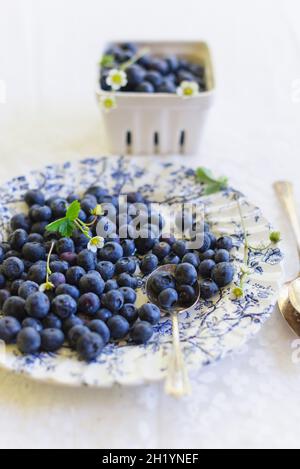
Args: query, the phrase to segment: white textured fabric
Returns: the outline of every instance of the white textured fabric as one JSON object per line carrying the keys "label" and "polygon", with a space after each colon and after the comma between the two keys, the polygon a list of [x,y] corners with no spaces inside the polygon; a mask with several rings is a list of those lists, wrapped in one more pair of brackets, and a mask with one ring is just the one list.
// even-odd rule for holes
{"label": "white textured fabric", "polygon": [[[216,69],[218,92],[215,106],[210,116],[202,146],[198,158],[186,159],[187,164],[202,164],[229,176],[233,186],[245,192],[283,233],[286,273],[289,277],[298,270],[296,251],[286,220],[272,190],[272,181],[281,178],[291,179],[295,184],[299,201],[300,101],[300,38],[299,21],[300,9],[298,0],[227,0],[191,0],[184,6],[180,0],[142,2],[131,0],[124,2],[71,1],[45,0],[41,2],[33,0],[5,2],[1,2],[0,28],[0,80],[2,84],[2,97],[0,101],[0,182],[47,163],[105,153],[106,147],[93,95],[94,65],[105,37],[178,38],[179,31],[182,38],[206,38],[212,47]],[[300,419],[299,395],[300,385],[300,364],[292,361],[294,337],[277,310],[259,334],[239,353],[193,377],[193,395],[182,401],[175,401],[165,396],[161,385],[125,389],[117,388],[109,390],[70,389],[38,384],[0,370],[0,447],[39,448],[207,448],[300,447],[298,427]],[[6,87],[6,104],[3,99],[3,80]]]}

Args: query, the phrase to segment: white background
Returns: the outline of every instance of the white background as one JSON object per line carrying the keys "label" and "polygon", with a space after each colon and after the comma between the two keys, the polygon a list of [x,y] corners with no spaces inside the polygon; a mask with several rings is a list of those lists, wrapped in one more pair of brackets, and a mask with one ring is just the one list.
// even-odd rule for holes
{"label": "white background", "polygon": [[[94,94],[96,67],[104,42],[113,38],[154,39],[206,39],[213,50],[218,89],[217,100],[210,117],[199,155],[187,160],[187,164],[202,164],[229,176],[233,185],[243,191],[260,206],[282,233],[284,240],[286,274],[290,276],[298,270],[296,252],[287,223],[272,191],[272,181],[281,178],[290,178],[295,184],[297,197],[299,201],[300,109],[300,5],[298,0],[150,0],[97,0],[0,0],[0,181],[47,163],[105,153],[106,146]],[[37,384],[0,370],[0,447],[126,448],[131,447],[167,448],[232,447],[300,447],[299,422],[300,365],[292,362],[292,342],[294,338],[277,311],[258,336],[236,355],[194,376],[193,397],[176,403],[165,396],[160,386],[102,391],[67,389]]]}

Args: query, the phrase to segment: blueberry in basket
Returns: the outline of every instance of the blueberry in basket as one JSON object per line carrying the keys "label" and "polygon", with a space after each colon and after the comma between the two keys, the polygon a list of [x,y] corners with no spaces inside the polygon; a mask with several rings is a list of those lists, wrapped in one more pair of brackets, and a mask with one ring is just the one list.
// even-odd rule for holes
{"label": "blueberry in basket", "polygon": [[[206,91],[205,74],[205,67],[200,63],[195,63],[195,61],[174,54],[170,55],[159,56],[151,53],[145,49],[138,49],[135,44],[127,43],[110,46],[105,52],[100,62],[100,88],[105,91],[114,91],[144,93],[149,94],[158,93],[179,94],[187,96],[192,96],[201,92]],[[32,195],[28,200],[36,200]]]}
{"label": "blueberry in basket", "polygon": [[[23,354],[54,353],[67,345],[83,360],[90,361],[98,357],[109,342],[116,346],[124,342],[134,345],[145,345],[152,337],[161,317],[161,311],[169,310],[175,306],[185,309],[194,304],[199,295],[205,301],[209,300],[233,280],[234,270],[231,257],[232,239],[227,236],[216,238],[210,231],[210,227],[206,223],[202,246],[197,249],[190,249],[187,241],[163,232],[164,221],[140,192],[128,193],[126,215],[122,201],[102,187],[92,186],[80,197],[72,194],[66,198],[57,195],[48,199],[40,190],[29,190],[23,197],[28,207],[27,212],[15,214],[10,221],[10,231],[7,241],[0,245],[0,339],[8,344],[15,343]],[[159,61],[151,56],[146,60],[141,60],[137,66],[147,68],[148,75],[155,83],[159,73],[175,73],[181,61],[174,57]],[[137,291],[142,285],[144,276],[149,276],[155,301],[137,306]],[[111,223],[115,230],[103,237],[97,232],[108,212],[117,218]],[[138,234],[134,228],[134,219],[137,212],[145,218]],[[115,51],[120,61],[125,59],[121,52],[131,56],[136,53],[130,47]],[[128,238],[122,238],[120,228],[129,225]],[[169,272],[170,265],[174,273]]]}

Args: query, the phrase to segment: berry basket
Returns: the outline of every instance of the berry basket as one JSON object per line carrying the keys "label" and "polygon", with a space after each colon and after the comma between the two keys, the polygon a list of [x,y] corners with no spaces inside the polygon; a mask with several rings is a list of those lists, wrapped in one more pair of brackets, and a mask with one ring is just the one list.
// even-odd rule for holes
{"label": "berry basket", "polygon": [[[114,92],[116,107],[107,113],[101,105],[105,130],[109,145],[110,153],[115,154],[195,154],[198,149],[207,113],[213,102],[215,88],[213,70],[210,52],[206,42],[156,42],[149,41],[133,43],[140,49],[147,49],[158,57],[174,54],[181,58],[188,59],[205,67],[205,90],[190,98],[184,98],[176,94],[160,93]],[[97,97],[100,105],[104,98],[112,95],[111,91],[104,91],[98,84],[97,91]]]}

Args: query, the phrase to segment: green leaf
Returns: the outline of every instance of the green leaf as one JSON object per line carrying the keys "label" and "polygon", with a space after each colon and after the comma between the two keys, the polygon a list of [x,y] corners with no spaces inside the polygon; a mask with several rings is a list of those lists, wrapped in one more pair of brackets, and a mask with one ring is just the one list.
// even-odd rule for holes
{"label": "green leaf", "polygon": [[46,227],[46,230],[50,232],[56,232],[60,233],[63,237],[71,237],[76,226],[75,227],[74,221],[68,219],[67,217],[57,220],[50,224]]}
{"label": "green leaf", "polygon": [[223,187],[220,183],[216,182],[215,183],[211,183],[206,185],[203,192],[204,195],[210,195],[221,191]]}
{"label": "green leaf", "polygon": [[61,218],[63,219],[59,219],[51,223],[46,226],[46,231],[51,232],[59,232],[59,228],[61,225],[65,220],[65,218]]}
{"label": "green leaf", "polygon": [[114,63],[114,56],[112,55],[103,55],[99,63],[101,67],[108,67],[113,65]]}
{"label": "green leaf", "polygon": [[75,221],[78,218],[81,208],[80,204],[78,200],[74,200],[69,206],[66,213],[66,218],[71,221]]}
{"label": "green leaf", "polygon": [[205,185],[203,193],[205,194],[203,195],[209,195],[220,191],[228,186],[228,178],[226,177],[221,177],[218,179],[214,178],[212,173],[210,170],[203,167],[201,167],[196,170],[196,180],[201,183]]}
{"label": "green leaf", "polygon": [[208,169],[203,167],[199,167],[196,171],[196,177],[199,182],[204,183],[211,183],[216,182],[216,179],[213,178],[212,172]]}

